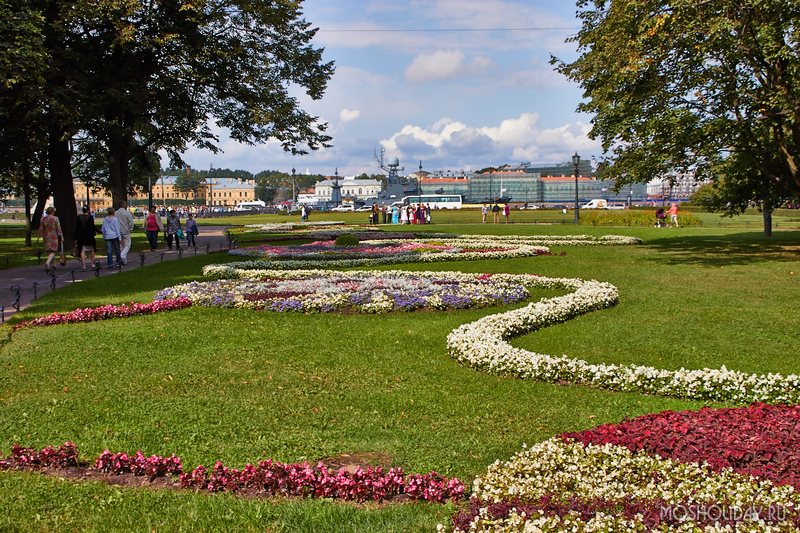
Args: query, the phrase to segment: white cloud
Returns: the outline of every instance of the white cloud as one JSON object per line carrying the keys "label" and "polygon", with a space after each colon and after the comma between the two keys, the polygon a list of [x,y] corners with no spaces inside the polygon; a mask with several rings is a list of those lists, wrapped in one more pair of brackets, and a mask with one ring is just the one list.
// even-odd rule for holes
{"label": "white cloud", "polygon": [[476,75],[486,70],[492,64],[490,60],[482,56],[475,57],[471,63],[465,63],[466,55],[458,50],[438,50],[432,54],[419,54],[406,69],[405,78],[412,83],[421,83],[426,81],[441,80],[469,75]]}
{"label": "white cloud", "polygon": [[341,121],[345,123],[350,122],[354,120],[360,116],[360,111],[356,110],[342,109],[340,113],[340,117]]}
{"label": "white cloud", "polygon": [[428,129],[412,125],[407,125],[387,139],[381,142],[388,152],[403,159],[423,159],[446,162],[450,165],[457,163],[465,168],[486,166],[490,164],[516,162],[552,163],[566,161],[576,150],[587,157],[591,154],[600,152],[599,142],[590,140],[587,136],[592,127],[579,121],[554,128],[542,129],[538,127],[539,115],[535,113],[523,113],[517,118],[506,119],[496,126],[475,127],[445,118],[440,120]]}

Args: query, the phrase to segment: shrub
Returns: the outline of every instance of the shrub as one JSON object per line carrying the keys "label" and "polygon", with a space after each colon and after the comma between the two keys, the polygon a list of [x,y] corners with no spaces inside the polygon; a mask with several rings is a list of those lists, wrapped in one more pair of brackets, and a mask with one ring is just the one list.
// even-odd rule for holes
{"label": "shrub", "polygon": [[342,234],[337,237],[335,241],[335,246],[342,246],[351,247],[358,246],[360,241],[355,235],[347,234]]}
{"label": "shrub", "polygon": [[[647,227],[655,225],[655,212],[658,207],[652,207],[647,210],[626,210],[622,211],[608,210],[581,210],[579,222],[581,226],[632,226]],[[690,214],[683,213],[678,215],[678,222],[680,226],[695,226],[700,225],[700,219]]]}

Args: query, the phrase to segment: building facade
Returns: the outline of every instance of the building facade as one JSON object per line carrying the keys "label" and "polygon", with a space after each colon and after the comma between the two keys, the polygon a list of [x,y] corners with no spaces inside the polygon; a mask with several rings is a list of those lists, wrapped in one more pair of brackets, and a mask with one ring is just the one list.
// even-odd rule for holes
{"label": "building facade", "polygon": [[682,173],[673,172],[666,175],[661,179],[654,180],[647,184],[647,191],[648,199],[652,201],[688,201],[695,192],[702,186],[706,184],[711,183],[711,179],[702,179],[698,180],[694,172]]}
{"label": "building facade", "polygon": [[[464,174],[465,178],[432,175],[421,180],[422,194],[429,194],[461,194],[464,198],[465,203],[478,203],[491,202],[501,198],[510,198],[512,203],[539,203],[543,204],[564,203],[575,203],[576,181],[574,176],[554,177],[542,177],[537,173],[518,170],[503,170],[478,174]],[[645,201],[647,197],[647,186],[643,184],[628,185],[618,192],[613,192],[614,182],[593,179],[582,175],[577,181],[578,199],[581,204],[594,199],[605,199],[611,202],[623,203],[639,201]]]}
{"label": "building facade", "polygon": [[[368,199],[377,197],[381,190],[381,184],[378,180],[368,179],[358,179],[346,177],[338,180],[341,190],[342,203],[351,203],[357,201],[363,201]],[[315,184],[315,196],[318,203],[332,202],[334,177],[326,177],[326,179]]]}
{"label": "building facade", "polygon": [[[235,207],[238,203],[256,200],[256,186],[254,180],[243,180],[235,178],[211,178],[195,192],[180,192],[175,189],[177,176],[160,176],[151,184],[153,203],[157,205],[197,204],[210,206]],[[87,189],[86,185],[79,180],[72,180],[76,203],[80,206],[89,205],[92,210],[105,209],[112,206],[111,195],[107,191]],[[132,206],[146,206],[150,200],[147,190],[128,197],[128,203]]]}
{"label": "building facade", "polygon": [[206,186],[205,190],[208,201],[207,205],[213,207],[217,206],[224,207],[233,207],[242,202],[251,202],[256,200],[256,186],[254,180],[245,180],[234,178],[210,178],[206,180]]}

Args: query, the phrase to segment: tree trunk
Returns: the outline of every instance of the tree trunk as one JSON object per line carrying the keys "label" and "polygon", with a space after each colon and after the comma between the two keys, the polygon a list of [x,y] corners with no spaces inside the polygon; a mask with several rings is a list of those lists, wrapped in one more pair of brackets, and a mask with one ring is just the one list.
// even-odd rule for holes
{"label": "tree trunk", "polygon": [[23,188],[25,211],[25,247],[32,247],[31,215],[30,211],[31,203],[30,184],[32,180],[32,176],[30,170],[29,161],[26,159],[23,163]]}
{"label": "tree trunk", "polygon": [[112,204],[115,208],[120,205],[120,202],[127,200],[128,180],[128,170],[130,158],[130,150],[120,143],[116,146],[109,146],[109,186],[112,197]]}
{"label": "tree trunk", "polygon": [[772,210],[770,204],[766,200],[762,202],[762,209],[764,224],[764,236],[771,237],[772,235]]}
{"label": "tree trunk", "polygon": [[50,197],[50,184],[47,179],[44,169],[40,169],[35,183],[36,189],[36,194],[37,202],[36,207],[31,217],[31,229],[36,232],[39,228],[40,222],[43,217],[47,202]]}
{"label": "tree trunk", "polygon": [[53,128],[49,133],[49,156],[48,160],[55,208],[61,224],[65,245],[71,245],[74,239],[74,234],[77,217],[77,212],[71,170],[71,153],[68,140],[63,138],[65,134],[60,128]]}

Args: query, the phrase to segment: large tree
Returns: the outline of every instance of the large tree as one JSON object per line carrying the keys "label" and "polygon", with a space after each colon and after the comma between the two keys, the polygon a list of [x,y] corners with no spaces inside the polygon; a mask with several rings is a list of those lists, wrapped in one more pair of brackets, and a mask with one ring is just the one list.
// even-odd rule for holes
{"label": "large tree", "polygon": [[[292,0],[55,0],[0,0],[26,16],[14,20],[39,20],[46,66],[41,76],[24,78],[25,83],[42,94],[37,101],[46,129],[49,169],[57,208],[69,218],[69,209],[59,209],[59,203],[74,206],[71,167],[73,152],[72,139],[78,135],[102,148],[100,153],[108,170],[101,176],[117,204],[130,192],[132,162],[149,160],[146,154],[162,149],[169,152],[174,163],[180,163],[180,155],[189,144],[217,150],[210,123],[226,129],[232,138],[243,143],[260,143],[275,139],[287,150],[297,154],[329,145],[324,123],[301,109],[294,93],[303,92],[313,99],[320,98],[334,69],[332,63],[322,63],[322,50],[310,45],[316,30],[302,18],[301,2]],[[3,40],[2,44],[19,48],[26,40]],[[10,124],[0,121],[0,130],[12,132]],[[9,102],[10,109],[18,107],[20,102]]]}
{"label": "large tree", "polygon": [[720,189],[734,208],[744,209],[750,201],[759,201],[765,213],[765,234],[771,234],[769,213],[779,203],[800,193],[800,5],[797,1],[775,0],[583,0],[578,3],[582,29],[572,40],[579,44],[580,58],[570,63],[551,58],[559,71],[582,86],[586,100],[577,109],[594,115],[591,137],[601,139],[607,158],[600,177],[616,179],[619,185],[649,181],[673,170],[693,172],[726,183]]}

